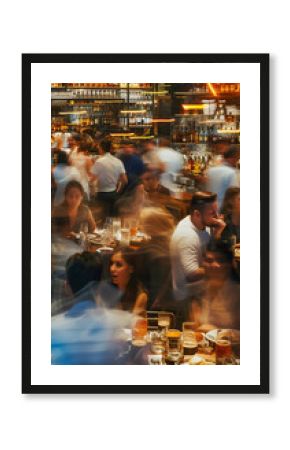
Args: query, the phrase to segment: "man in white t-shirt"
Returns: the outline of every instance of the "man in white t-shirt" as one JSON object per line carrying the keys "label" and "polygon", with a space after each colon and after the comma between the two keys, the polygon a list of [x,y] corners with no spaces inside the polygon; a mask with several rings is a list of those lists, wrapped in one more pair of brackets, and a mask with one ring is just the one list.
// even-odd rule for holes
{"label": "man in white t-shirt", "polygon": [[101,203],[104,209],[104,215],[112,215],[114,204],[119,194],[127,183],[127,177],[124,165],[121,161],[110,153],[111,147],[111,142],[108,140],[103,140],[100,144],[100,149],[103,154],[94,164],[91,170],[92,174],[97,178],[97,191],[96,200]]}
{"label": "man in white t-shirt", "polygon": [[225,226],[225,222],[217,213],[217,207],[216,194],[209,192],[195,192],[192,197],[190,214],[179,222],[173,234],[171,241],[171,258],[172,264],[173,286],[176,300],[187,302],[201,297],[204,289],[204,281],[205,271],[203,267],[203,258],[207,244],[209,243],[211,236],[216,239],[220,238],[221,233]]}

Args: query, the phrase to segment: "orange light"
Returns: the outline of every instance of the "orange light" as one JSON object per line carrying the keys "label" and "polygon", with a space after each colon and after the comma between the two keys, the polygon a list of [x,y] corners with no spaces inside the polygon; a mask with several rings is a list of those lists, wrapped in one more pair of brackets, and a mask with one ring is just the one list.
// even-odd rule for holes
{"label": "orange light", "polygon": [[135,133],[110,133],[110,136],[113,137],[130,137],[135,135]]}
{"label": "orange light", "polygon": [[153,139],[154,137],[153,135],[150,135],[146,136],[130,136],[129,139],[136,140],[143,139],[141,140],[149,139]]}
{"label": "orange light", "polygon": [[182,104],[183,109],[186,111],[191,110],[196,110],[194,109],[200,110],[205,108],[207,106],[203,104]]}
{"label": "orange light", "polygon": [[161,118],[159,119],[152,119],[152,123],[170,123],[175,122],[175,119],[173,118],[165,119],[161,119]]}
{"label": "orange light", "polygon": [[211,83],[207,83],[210,90],[212,94],[213,94],[216,98],[217,94],[214,88]]}

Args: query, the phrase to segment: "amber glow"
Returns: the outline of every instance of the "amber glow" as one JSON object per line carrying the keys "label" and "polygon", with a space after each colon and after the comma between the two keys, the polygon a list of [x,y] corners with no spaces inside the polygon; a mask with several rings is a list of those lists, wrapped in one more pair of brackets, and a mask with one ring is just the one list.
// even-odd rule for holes
{"label": "amber glow", "polygon": [[113,137],[128,137],[135,136],[135,133],[110,133],[110,136]]}
{"label": "amber glow", "polygon": [[173,118],[164,119],[160,118],[161,119],[152,119],[152,123],[170,123],[175,121],[175,119]]}
{"label": "amber glow", "polygon": [[204,104],[182,104],[182,106],[185,111],[192,110],[201,110],[205,108],[207,106]]}
{"label": "amber glow", "polygon": [[121,110],[120,113],[125,114],[144,114],[146,113],[146,109],[141,109],[139,110]]}
{"label": "amber glow", "polygon": [[208,86],[212,94],[216,97],[217,95],[217,93],[211,83],[207,83]]}

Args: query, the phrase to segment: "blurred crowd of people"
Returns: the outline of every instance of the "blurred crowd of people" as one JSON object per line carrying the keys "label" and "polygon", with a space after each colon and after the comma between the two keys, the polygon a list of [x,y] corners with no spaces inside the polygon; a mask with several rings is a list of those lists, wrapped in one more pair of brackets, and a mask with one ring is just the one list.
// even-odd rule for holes
{"label": "blurred crowd of people", "polygon": [[[183,154],[172,148],[168,139],[160,138],[157,145],[154,141],[145,142],[140,149],[131,141],[123,141],[117,150],[109,137],[101,136],[94,140],[90,135],[76,133],[67,136],[66,141],[54,135],[52,150],[53,159],[52,170],[52,364],[110,364],[125,363],[118,355],[122,355],[121,342],[118,338],[120,329],[130,328],[134,317],[147,311],[168,311],[174,313],[177,327],[181,327],[183,321],[194,321],[202,332],[214,328],[239,328],[239,266],[235,260],[233,250],[240,242],[240,221],[239,150],[230,146],[220,157],[217,164],[210,167],[198,178],[195,189],[186,203],[176,197],[175,176],[183,173],[185,160]],[[83,248],[77,243],[80,232],[93,233],[104,226],[108,217],[136,220],[140,231],[146,238],[138,247],[117,243],[111,251],[98,252]]]}

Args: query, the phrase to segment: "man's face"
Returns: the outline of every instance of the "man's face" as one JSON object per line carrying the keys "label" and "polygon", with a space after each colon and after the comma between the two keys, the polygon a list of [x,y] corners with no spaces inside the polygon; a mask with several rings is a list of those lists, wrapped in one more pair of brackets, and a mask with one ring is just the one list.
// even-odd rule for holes
{"label": "man's face", "polygon": [[217,201],[215,201],[211,203],[205,205],[203,210],[201,213],[201,219],[203,223],[203,226],[212,226],[215,224],[213,220],[214,218],[215,220],[218,216],[218,210]]}
{"label": "man's face", "polygon": [[133,154],[135,150],[134,147],[128,144],[129,145],[124,146],[123,151],[126,155],[131,155]]}

